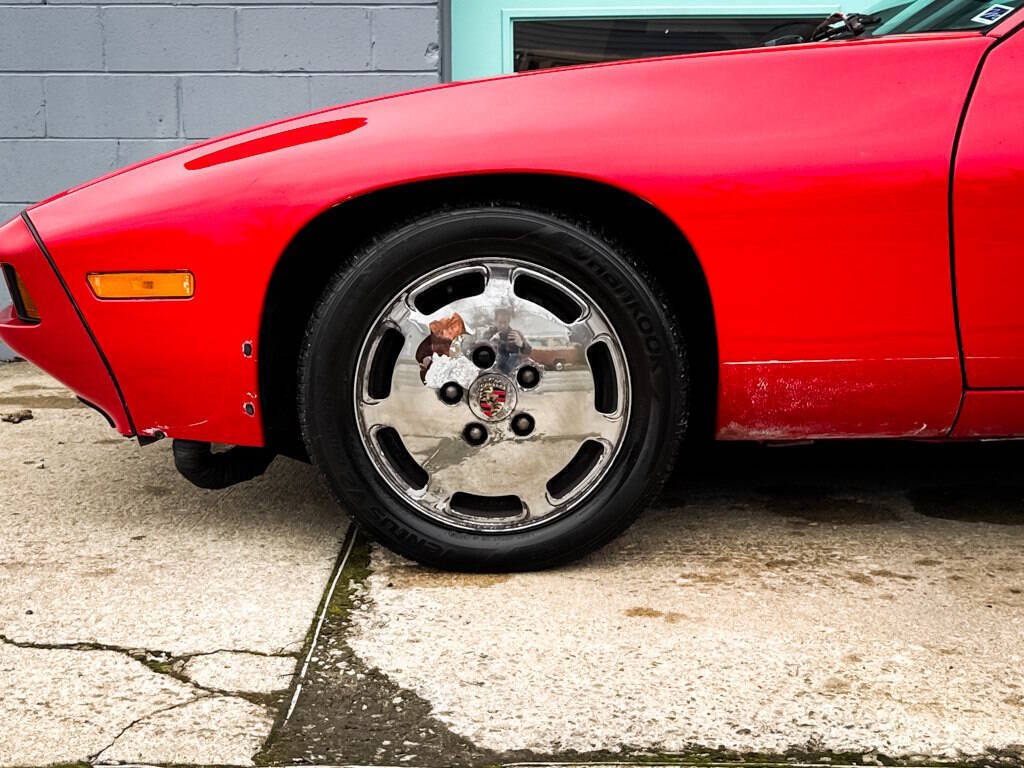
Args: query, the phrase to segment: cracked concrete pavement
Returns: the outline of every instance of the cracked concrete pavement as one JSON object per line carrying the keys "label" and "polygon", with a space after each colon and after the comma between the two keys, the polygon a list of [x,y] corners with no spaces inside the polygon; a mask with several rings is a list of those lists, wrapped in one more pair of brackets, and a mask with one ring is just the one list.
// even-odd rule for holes
{"label": "cracked concrete pavement", "polygon": [[292,719],[281,722],[296,662],[335,564],[346,523],[308,466],[279,459],[263,479],[219,493],[198,492],[175,474],[166,443],[143,448],[116,437],[95,413],[78,406],[67,391],[27,364],[0,367],[0,412],[32,408],[33,420],[0,424],[0,724],[0,766],[80,760],[158,764],[353,764],[454,766],[571,759],[606,761],[675,752],[694,758],[751,756],[842,762],[973,760],[1024,766],[1024,443],[974,445],[876,444],[794,447],[714,446],[689,457],[654,507],[622,538],[579,564],[546,573],[495,575],[445,574],[413,565],[373,545],[359,543],[332,600]]}
{"label": "cracked concrete pavement", "polygon": [[998,749],[1024,755],[1024,530],[923,519],[898,497],[871,498],[900,516],[885,523],[810,525],[775,515],[755,500],[729,499],[730,513],[724,517],[722,499],[705,497],[688,504],[686,516],[669,507],[650,511],[641,524],[604,551],[561,572],[471,579],[427,572],[378,549],[349,644],[362,662],[433,705],[433,714],[453,732],[497,754],[527,750],[545,754],[630,751],[681,752],[708,747],[738,753],[876,753],[896,758],[920,755],[942,760],[981,759]]}
{"label": "cracked concrete pavement", "polygon": [[849,443],[779,448],[722,444],[682,457],[682,467],[658,501],[627,534],[584,561],[555,571],[524,574],[451,574],[425,569],[371,545],[346,574],[352,591],[335,599],[298,708],[261,756],[272,763],[468,766],[525,761],[648,759],[667,753],[704,764],[709,757],[830,763],[975,761],[984,765],[1024,763],[1024,442],[993,444]]}
{"label": "cracked concrete pavement", "polygon": [[32,409],[32,420],[0,424],[0,692],[0,765],[34,765],[85,760],[248,765],[266,739],[333,565],[347,521],[325,494],[310,466],[278,459],[263,479],[216,494],[195,489],[175,473],[167,442],[141,449],[134,441],[119,438],[94,411],[81,406],[65,388],[26,363],[0,365],[0,412]]}
{"label": "cracked concrete pavement", "polygon": [[[321,672],[335,686],[352,685],[352,659],[395,687],[403,708],[427,701],[436,724],[494,760],[705,752],[845,761],[851,753],[864,760],[1023,762],[1024,758],[1024,494],[1024,444],[942,445],[869,443],[780,448],[723,444],[690,458],[654,507],[623,537],[584,561],[558,571],[509,575],[461,575],[429,571],[374,547],[368,578],[359,586],[345,644],[323,654],[341,667]],[[430,754],[430,739],[413,737],[421,762],[443,765],[453,756]],[[334,757],[350,757],[338,740],[322,739],[318,749]],[[402,718],[384,701],[384,717]]]}

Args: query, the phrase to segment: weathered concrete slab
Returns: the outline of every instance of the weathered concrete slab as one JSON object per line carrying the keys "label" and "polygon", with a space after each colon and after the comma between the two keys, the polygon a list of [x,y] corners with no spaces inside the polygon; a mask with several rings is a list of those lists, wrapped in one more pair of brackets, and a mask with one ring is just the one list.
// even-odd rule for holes
{"label": "weathered concrete slab", "polygon": [[196,684],[210,689],[268,694],[286,689],[290,686],[295,669],[296,661],[292,656],[270,656],[241,652],[222,651],[192,657],[183,664],[181,672]]}
{"label": "weathered concrete slab", "polygon": [[[284,689],[321,597],[347,521],[322,490],[311,467],[279,458],[262,479],[218,493],[191,488],[174,470],[167,442],[143,448],[115,434],[98,414],[79,405],[70,392],[26,363],[0,365],[0,413],[30,407],[34,418],[17,424],[0,423],[0,645],[7,661],[0,665],[0,765],[25,765],[85,759],[108,748],[122,729],[128,729],[103,756],[112,759],[225,764],[249,760],[269,734],[275,701],[211,695],[215,688],[260,693]],[[198,721],[217,729],[217,738],[199,737]],[[253,658],[217,654],[221,650],[261,654]],[[84,650],[51,650],[54,646],[84,644]],[[155,712],[200,698],[196,704]]]}
{"label": "weathered concrete slab", "polygon": [[362,664],[431,707],[433,716],[455,735],[497,755],[645,751],[731,750],[739,753],[827,755],[853,753],[925,760],[989,757],[995,749],[1024,757],[1024,493],[1023,446],[871,446],[776,449],[721,447],[705,467],[693,467],[628,534],[587,561],[555,572],[502,576],[457,575],[427,571],[377,548],[348,644]]}
{"label": "weathered concrete slab", "polygon": [[0,740],[0,766],[30,766],[83,760],[109,746],[126,726],[158,710],[187,703],[195,699],[197,692],[190,686],[166,675],[156,674],[139,661],[119,652],[28,648],[0,644]]}
{"label": "weathered concrete slab", "polygon": [[96,758],[98,762],[143,762],[162,764],[194,764],[243,766],[252,764],[252,758],[264,740],[272,724],[272,720],[265,708],[236,697],[208,695],[183,705],[162,710],[130,726],[106,749]]}

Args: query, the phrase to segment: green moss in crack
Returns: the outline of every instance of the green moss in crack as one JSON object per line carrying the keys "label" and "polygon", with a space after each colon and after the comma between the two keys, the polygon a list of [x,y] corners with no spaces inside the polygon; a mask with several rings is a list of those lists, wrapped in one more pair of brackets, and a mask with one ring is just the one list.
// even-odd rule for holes
{"label": "green moss in crack", "polygon": [[175,659],[163,660],[159,661],[150,659],[141,659],[141,661],[153,671],[157,673],[171,676],[184,681],[188,681],[184,676],[178,673],[174,670]]}
{"label": "green moss in crack", "polygon": [[452,732],[432,715],[430,703],[408,690],[403,689],[380,670],[368,667],[347,643],[353,616],[362,599],[359,587],[370,574],[370,548],[364,541],[357,540],[338,578],[338,586],[327,604],[320,603],[325,619],[293,714],[286,724],[281,716],[263,750],[254,759],[257,765],[285,765],[297,763],[384,765],[408,764],[422,766],[473,766],[496,765],[501,761],[495,753],[480,748]]}

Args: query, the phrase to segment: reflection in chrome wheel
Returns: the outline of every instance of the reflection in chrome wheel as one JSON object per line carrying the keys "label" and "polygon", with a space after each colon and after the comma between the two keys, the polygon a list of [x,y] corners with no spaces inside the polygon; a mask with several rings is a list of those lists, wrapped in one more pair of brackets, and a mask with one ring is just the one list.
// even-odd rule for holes
{"label": "reflection in chrome wheel", "polygon": [[686,358],[670,310],[625,247],[611,244],[590,225],[515,205],[480,204],[433,211],[382,234],[345,261],[311,316],[302,352],[299,414],[305,446],[334,495],[374,538],[401,554],[436,567],[491,571],[545,568],[580,557],[612,539],[634,520],[667,477],[685,426],[687,402]]}
{"label": "reflection in chrome wheel", "polygon": [[[392,487],[421,513],[449,525],[480,531],[504,531],[545,523],[571,510],[596,485],[615,458],[622,441],[630,403],[629,377],[622,345],[605,315],[580,288],[538,266],[506,259],[482,258],[467,260],[433,271],[400,290],[374,323],[359,355],[355,393],[360,435],[375,467]],[[531,354],[534,346],[555,343],[581,365],[556,367],[542,374]],[[470,423],[485,428],[486,436],[478,441],[466,437]],[[448,402],[453,391],[463,393],[456,402]]]}

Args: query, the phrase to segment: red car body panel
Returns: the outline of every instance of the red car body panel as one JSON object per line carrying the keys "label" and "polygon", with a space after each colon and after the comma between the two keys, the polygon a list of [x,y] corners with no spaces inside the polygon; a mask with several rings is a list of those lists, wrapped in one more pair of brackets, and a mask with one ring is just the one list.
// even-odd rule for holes
{"label": "red car body panel", "polygon": [[120,432],[132,435],[134,427],[122,405],[120,395],[98,348],[69,300],[61,281],[38,246],[24,219],[18,218],[0,227],[0,262],[14,267],[26,284],[31,286],[31,296],[39,310],[42,321],[31,324],[18,318],[12,305],[0,310],[0,333],[7,344],[17,353],[30,358],[56,378],[75,390],[80,396],[106,413]]}
{"label": "red car body panel", "polygon": [[973,391],[966,393],[963,406],[952,437],[958,439],[993,439],[1018,437],[1024,434],[1024,391]]}
{"label": "red car body panel", "polygon": [[[270,276],[284,249],[305,224],[330,207],[376,190],[422,180],[477,174],[526,173],[581,177],[617,187],[653,204],[675,223],[693,246],[710,286],[719,348],[718,437],[725,439],[795,439],[813,437],[942,437],[950,435],[963,394],[949,249],[949,172],[958,125],[978,65],[994,38],[975,33],[948,33],[765,49],[583,67],[449,86],[328,110],[195,146],[59,196],[28,212],[113,368],[139,433],[257,446],[263,443],[257,363],[261,313]],[[184,301],[98,301],[85,283],[87,271],[193,270],[197,294]],[[245,341],[257,345],[252,357],[241,353]]]}
{"label": "red car body panel", "polygon": [[955,263],[962,338],[968,385],[973,388],[1024,387],[1024,309],[1021,298],[1024,287],[1024,217],[1020,214],[1024,177],[1024,38],[1016,37],[993,49],[988,57],[968,108],[956,156],[954,183]]}

